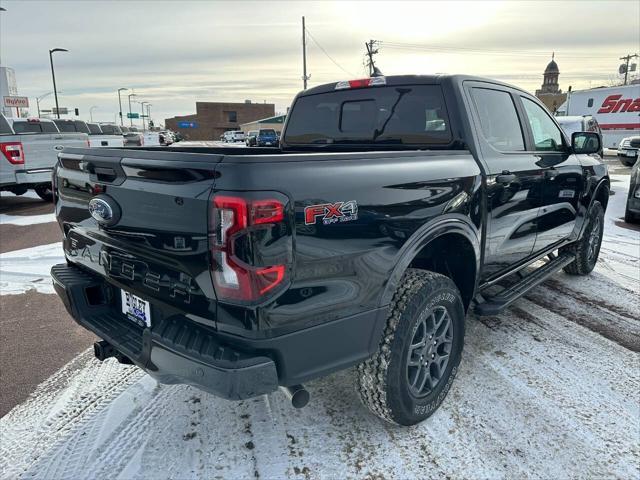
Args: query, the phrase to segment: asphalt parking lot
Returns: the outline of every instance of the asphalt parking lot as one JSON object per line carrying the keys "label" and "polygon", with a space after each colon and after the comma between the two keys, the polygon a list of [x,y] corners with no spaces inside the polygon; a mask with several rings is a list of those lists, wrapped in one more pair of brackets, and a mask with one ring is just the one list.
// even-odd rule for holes
{"label": "asphalt parking lot", "polygon": [[280,394],[238,403],[224,401],[187,386],[160,386],[136,369],[110,361],[99,363],[86,351],[95,338],[72,321],[49,286],[48,265],[60,258],[59,231],[50,206],[34,196],[3,195],[0,200],[0,387],[1,470],[10,476],[35,474],[49,478],[75,478],[82,475],[147,478],[184,475],[185,469],[205,477],[268,478],[287,476],[305,478],[352,476],[364,478],[413,477],[430,468],[430,476],[584,477],[637,478],[640,473],[638,439],[640,435],[640,330],[638,292],[640,285],[640,228],[623,222],[623,209],[630,168],[622,167],[615,158],[608,158],[613,188],[599,265],[591,276],[580,279],[559,274],[510,307],[502,317],[468,317],[467,343],[460,373],[443,407],[426,423],[410,429],[391,428],[369,415],[359,403],[351,387],[352,371],[344,372],[310,383],[311,405],[295,412]]}

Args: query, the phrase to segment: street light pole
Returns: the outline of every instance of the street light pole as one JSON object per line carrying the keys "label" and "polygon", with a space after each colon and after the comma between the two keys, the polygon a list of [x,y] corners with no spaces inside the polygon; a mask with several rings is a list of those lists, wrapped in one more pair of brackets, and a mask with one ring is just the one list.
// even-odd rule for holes
{"label": "street light pole", "polygon": [[59,48],[49,49],[50,62],[53,84],[53,88],[55,99],[56,109],[56,113],[58,120],[60,117],[59,106],[58,101],[56,85],[55,77],[55,73],[53,64],[52,55],[55,52],[68,52],[68,50],[66,49]]}
{"label": "street light pole", "polygon": [[153,105],[149,103],[147,103],[147,124],[151,130],[150,108]]}
{"label": "street light pole", "polygon": [[134,93],[128,95],[129,109],[129,113],[130,125],[132,128],[133,124],[132,112],[131,101],[131,97],[134,96],[138,96]]}
{"label": "street light pole", "polygon": [[93,109],[98,108],[98,106],[91,106],[89,110],[90,114],[90,120],[93,124],[93,120],[92,113]]}
{"label": "street light pole", "polygon": [[119,107],[119,113],[121,126],[123,126],[122,106],[121,101],[121,91],[124,91],[129,89],[127,88],[119,88],[117,92],[118,93]]}
{"label": "street light pole", "polygon": [[54,92],[48,92],[38,97],[36,97],[37,109],[38,115],[38,119],[40,116],[40,109],[39,102],[46,97],[52,94]]}

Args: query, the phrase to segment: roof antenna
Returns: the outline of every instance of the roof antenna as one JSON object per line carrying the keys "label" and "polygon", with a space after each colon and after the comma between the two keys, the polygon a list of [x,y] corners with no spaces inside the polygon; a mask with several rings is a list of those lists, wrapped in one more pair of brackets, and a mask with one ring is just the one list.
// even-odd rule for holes
{"label": "roof antenna", "polygon": [[384,75],[378,67],[374,66],[373,68],[373,72],[371,75],[371,77],[377,77],[384,76]]}

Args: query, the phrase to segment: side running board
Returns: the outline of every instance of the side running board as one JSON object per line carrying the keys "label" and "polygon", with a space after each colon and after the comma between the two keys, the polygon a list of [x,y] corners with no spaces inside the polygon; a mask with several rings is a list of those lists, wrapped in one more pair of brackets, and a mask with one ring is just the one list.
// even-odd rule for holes
{"label": "side running board", "polygon": [[522,278],[521,280],[492,297],[486,297],[484,302],[476,304],[474,311],[477,314],[483,316],[499,314],[513,302],[534,287],[541,283],[559,270],[573,261],[575,257],[569,254],[563,254],[551,259],[545,264]]}

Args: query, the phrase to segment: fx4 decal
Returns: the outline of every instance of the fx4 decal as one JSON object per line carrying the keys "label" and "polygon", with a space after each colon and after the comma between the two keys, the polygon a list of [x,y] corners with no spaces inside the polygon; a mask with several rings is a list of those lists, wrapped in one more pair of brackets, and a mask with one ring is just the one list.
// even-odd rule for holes
{"label": "fx4 decal", "polygon": [[311,225],[317,223],[318,217],[322,218],[322,223],[326,225],[334,223],[339,223],[357,220],[358,216],[358,206],[356,200],[332,203],[318,204],[305,207],[305,225]]}

